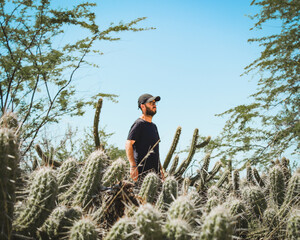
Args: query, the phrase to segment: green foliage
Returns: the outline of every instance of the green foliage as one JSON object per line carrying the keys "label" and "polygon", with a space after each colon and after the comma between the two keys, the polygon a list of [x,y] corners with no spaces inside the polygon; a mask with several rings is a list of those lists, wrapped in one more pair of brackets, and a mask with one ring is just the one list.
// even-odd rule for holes
{"label": "green foliage", "polygon": [[259,74],[258,87],[257,91],[251,95],[252,102],[248,104],[242,104],[230,109],[218,116],[229,116],[219,139],[215,140],[214,145],[219,151],[217,155],[224,159],[232,158],[236,156],[242,159],[242,163],[262,164],[266,167],[270,159],[274,159],[284,154],[297,154],[297,149],[300,149],[299,138],[300,123],[299,96],[299,91],[300,57],[299,53],[300,43],[300,5],[298,0],[285,1],[263,0],[253,0],[251,4],[260,7],[260,12],[251,18],[256,20],[253,29],[263,29],[265,25],[271,24],[275,24],[280,26],[278,30],[269,35],[257,38],[249,39],[249,42],[258,43],[262,50],[261,55],[249,65],[245,69],[245,75],[256,70]]}
{"label": "green foliage", "polygon": [[[88,54],[101,54],[98,49],[94,49],[94,44],[100,41],[116,41],[121,38],[112,36],[112,34],[127,31],[142,31],[146,28],[135,28],[137,24],[146,18],[139,18],[127,23],[112,24],[107,28],[101,30],[96,21],[96,16],[93,10],[96,6],[95,2],[76,3],[65,6],[58,6],[50,1],[38,0],[33,1],[16,0],[12,1],[1,1],[0,8],[0,49],[1,53],[0,66],[0,97],[1,115],[10,110],[19,114],[21,135],[23,142],[23,153],[28,152],[40,130],[49,123],[57,123],[63,115],[80,116],[84,114],[84,107],[94,105],[95,101],[100,96],[115,100],[116,95],[99,93],[89,99],[78,97],[76,88],[74,84],[74,75],[82,65],[96,67],[93,63],[86,60]],[[68,42],[60,41],[68,29],[83,32],[82,37],[74,37]]]}

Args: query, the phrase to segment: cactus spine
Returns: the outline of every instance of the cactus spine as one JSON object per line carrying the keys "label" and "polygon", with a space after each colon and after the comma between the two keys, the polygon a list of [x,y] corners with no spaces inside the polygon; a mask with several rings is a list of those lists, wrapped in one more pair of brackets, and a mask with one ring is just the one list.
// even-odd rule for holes
{"label": "cactus spine", "polygon": [[281,206],[284,200],[285,192],[285,178],[282,170],[280,166],[279,165],[275,165],[275,166],[271,168],[269,173],[270,191],[271,195],[275,203],[279,206]]}
{"label": "cactus spine", "polygon": [[139,232],[142,236],[142,239],[147,240],[158,240],[163,239],[162,228],[161,229],[162,224],[162,220],[160,214],[151,204],[147,203],[145,205],[141,205],[136,213],[135,217],[136,219],[136,225]]}
{"label": "cactus spine", "polygon": [[37,227],[40,227],[47,218],[51,212],[55,205],[55,201],[57,194],[57,183],[54,175],[54,171],[49,167],[43,167],[34,174],[34,178],[30,187],[28,198],[25,209],[21,212],[19,216],[14,223],[16,232],[20,232],[26,235],[35,236]]}
{"label": "cactus spine", "polygon": [[103,177],[103,186],[105,186],[107,187],[112,185],[123,179],[125,172],[126,163],[125,162],[122,158],[118,158],[118,159],[114,161],[111,165],[106,171]]}
{"label": "cactus spine", "polygon": [[0,128],[0,165],[1,163],[0,172],[0,238],[7,239],[11,239],[12,223],[13,216],[15,197],[15,189],[16,173],[18,165],[19,157],[18,142],[12,130],[4,128]]}
{"label": "cactus spine", "polygon": [[174,177],[171,176],[167,178],[163,184],[161,193],[160,194],[157,203],[156,203],[158,208],[161,209],[165,210],[167,209],[169,204],[171,204],[172,201],[177,198],[178,188],[178,184]]}
{"label": "cactus spine", "polygon": [[173,140],[171,147],[168,153],[164,162],[163,167],[164,169],[168,169],[167,168],[173,155],[178,143],[180,137],[181,131],[181,127],[179,126],[176,131]]}
{"label": "cactus spine", "polygon": [[81,219],[77,221],[76,221],[70,230],[70,234],[69,239],[72,240],[96,240],[98,235],[96,224],[90,219],[86,217],[85,217]]}
{"label": "cactus spine", "polygon": [[156,174],[154,173],[151,173],[147,174],[143,181],[139,194],[140,197],[144,200],[149,203],[154,203],[156,195],[157,190],[159,185],[160,180]]}
{"label": "cactus spine", "polygon": [[233,231],[232,227],[231,218],[229,212],[222,206],[217,206],[217,207],[213,209],[205,219],[203,225],[200,237],[200,240],[231,240]]}

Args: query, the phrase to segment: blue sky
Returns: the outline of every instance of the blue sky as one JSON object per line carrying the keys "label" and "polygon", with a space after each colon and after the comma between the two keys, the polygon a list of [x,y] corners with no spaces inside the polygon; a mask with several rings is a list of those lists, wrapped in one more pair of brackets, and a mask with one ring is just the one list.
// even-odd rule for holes
{"label": "blue sky", "polygon": [[[156,0],[147,1],[127,0],[101,0],[96,9],[97,22],[102,25],[104,30],[111,22],[117,23],[121,21],[126,22],[141,17],[148,17],[137,26],[144,27],[153,27],[157,29],[143,32],[137,32],[121,33],[117,35],[122,40],[115,42],[101,42],[96,45],[97,49],[103,52],[103,56],[90,56],[89,59],[100,66],[100,69],[83,68],[76,74],[75,78],[77,86],[81,94],[88,97],[98,92],[117,94],[119,103],[114,103],[104,100],[100,118],[100,126],[106,126],[106,131],[115,133],[109,142],[123,149],[131,125],[141,114],[137,107],[137,98],[144,93],[161,96],[157,112],[152,121],[157,124],[161,139],[161,159],[164,160],[173,138],[177,126],[182,126],[182,133],[177,150],[184,150],[190,143],[194,129],[198,127],[200,135],[216,137],[219,133],[227,119],[214,116],[237,105],[249,101],[248,96],[256,90],[257,76],[252,75],[240,76],[246,66],[259,56],[260,50],[258,45],[247,43],[247,39],[257,36],[258,32],[249,30],[255,23],[246,16],[257,12],[257,8],[250,6],[250,0],[214,1],[190,0],[185,1],[169,0],[160,1]],[[85,127],[92,126],[94,110],[90,110],[83,118],[66,119],[62,122],[79,127],[80,131]],[[71,32],[69,37],[76,33]]]}

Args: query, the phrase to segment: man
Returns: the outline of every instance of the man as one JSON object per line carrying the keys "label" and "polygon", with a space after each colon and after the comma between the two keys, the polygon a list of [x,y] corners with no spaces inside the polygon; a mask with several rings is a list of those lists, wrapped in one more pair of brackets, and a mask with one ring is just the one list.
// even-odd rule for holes
{"label": "man", "polygon": [[161,171],[163,177],[159,157],[159,144],[160,139],[156,125],[152,121],[152,117],[156,114],[157,106],[157,102],[161,100],[159,96],[154,97],[149,94],[144,94],[139,97],[138,102],[138,108],[140,108],[142,112],[141,117],[137,119],[131,127],[128,136],[125,147],[128,160],[130,164],[130,177],[136,182],[138,178],[142,178],[150,171],[155,171],[158,175]]}

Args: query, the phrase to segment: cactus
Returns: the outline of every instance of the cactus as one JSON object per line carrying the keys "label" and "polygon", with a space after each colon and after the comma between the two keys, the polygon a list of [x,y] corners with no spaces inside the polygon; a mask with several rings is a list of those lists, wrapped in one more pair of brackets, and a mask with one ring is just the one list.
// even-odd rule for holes
{"label": "cactus", "polygon": [[132,238],[134,234],[133,231],[135,228],[135,224],[133,220],[132,219],[125,216],[125,217],[119,219],[112,227],[109,231],[107,235],[105,236],[104,240],[127,240]]}
{"label": "cactus", "polygon": [[231,240],[233,231],[232,222],[231,217],[227,209],[222,206],[218,206],[212,210],[206,217],[203,224],[200,237],[200,240]]}
{"label": "cactus", "polygon": [[167,178],[166,179],[163,184],[161,193],[160,194],[156,204],[159,209],[166,210],[169,204],[171,204],[172,201],[177,198],[178,188],[178,184],[174,177],[171,176]]}
{"label": "cactus", "polygon": [[217,207],[220,203],[220,199],[218,197],[214,196],[210,198],[209,197],[206,203],[205,204],[205,209],[206,213],[210,213],[213,208]]}
{"label": "cactus", "polygon": [[219,198],[219,200],[222,196],[222,194],[221,190],[216,186],[214,185],[210,187],[207,192],[207,196],[208,198],[215,197]]}
{"label": "cactus", "polygon": [[264,212],[263,217],[263,223],[271,230],[272,230],[278,226],[279,222],[278,214],[278,210],[272,207],[268,207]]}
{"label": "cactus", "polygon": [[291,216],[288,218],[286,231],[287,239],[290,240],[299,240],[300,238],[300,210],[298,209],[293,209]]}
{"label": "cactus", "polygon": [[85,165],[80,174],[78,178],[70,188],[67,192],[60,196],[60,201],[66,204],[70,204],[73,198],[73,204],[84,207],[91,201],[92,195],[96,193],[100,182],[102,177],[102,170],[104,163],[108,161],[107,155],[101,150],[96,150],[90,155],[86,161]]}
{"label": "cactus", "polygon": [[191,227],[188,223],[187,221],[180,219],[172,219],[168,220],[165,226],[164,231],[165,237],[169,240],[187,240],[191,239]]}
{"label": "cactus", "polygon": [[70,230],[69,240],[96,240],[98,235],[96,225],[92,220],[87,217],[85,217],[75,222],[74,223]]}
{"label": "cactus", "polygon": [[248,205],[248,206],[254,213],[256,217],[262,218],[263,216],[263,212],[266,210],[267,206],[267,202],[264,194],[260,188],[256,186],[249,186],[248,188],[244,188],[242,194],[243,198]]}
{"label": "cactus", "polygon": [[233,190],[236,197],[240,196],[240,179],[239,172],[238,170],[234,170],[233,172],[233,176],[232,180],[233,184]]}
{"label": "cactus", "polygon": [[163,165],[163,169],[167,169],[167,168],[172,157],[177,146],[181,132],[181,127],[179,126],[176,131],[173,140],[171,147],[167,155]]}
{"label": "cactus", "polygon": [[270,194],[276,204],[280,207],[282,204],[284,200],[285,192],[285,178],[282,170],[280,166],[278,165],[276,165],[270,169],[269,174],[270,190]]}
{"label": "cactus", "polygon": [[246,178],[248,183],[254,185],[256,185],[256,183],[254,179],[252,170],[251,166],[252,165],[248,163],[246,169]]}
{"label": "cactus", "polygon": [[214,177],[219,171],[222,166],[221,162],[219,161],[217,161],[214,166],[212,170],[209,172],[209,176],[207,177],[207,181],[210,181],[213,177],[214,179]]}
{"label": "cactus", "polygon": [[148,173],[144,179],[140,190],[139,195],[143,200],[149,203],[154,203],[156,195],[157,190],[159,185],[160,180],[156,174],[151,172],[149,173]]}
{"label": "cactus", "polygon": [[294,173],[290,179],[288,185],[285,198],[284,205],[282,206],[286,206],[299,205],[300,201],[300,168],[298,168]]}
{"label": "cactus", "polygon": [[289,164],[289,160],[287,158],[283,157],[281,160],[281,164],[280,164],[282,168],[285,178],[286,183],[287,182],[289,181],[291,176],[291,172]]}
{"label": "cactus", "polygon": [[234,234],[240,237],[245,238],[248,228],[248,222],[246,210],[246,206],[245,206],[244,202],[239,199],[235,198],[233,199],[229,198],[226,203],[229,209],[229,211],[234,220],[234,232],[237,234]]}
{"label": "cactus", "polygon": [[193,221],[194,221],[196,215],[195,208],[195,207],[192,201],[186,196],[181,196],[172,202],[170,206],[167,214],[169,219],[174,219],[179,218],[191,223]]}
{"label": "cactus", "polygon": [[2,128],[6,128],[10,129],[14,132],[18,129],[19,125],[19,123],[16,114],[12,112],[5,112],[0,119],[0,127]]}
{"label": "cactus", "polygon": [[176,170],[179,160],[179,156],[177,155],[176,155],[173,160],[172,164],[168,172],[169,175],[172,175]]}
{"label": "cactus", "polygon": [[126,162],[121,158],[119,158],[113,162],[111,166],[107,169],[103,177],[103,186],[105,186],[107,187],[112,185],[122,180],[125,174]]}
{"label": "cactus", "polygon": [[15,186],[17,170],[19,159],[18,141],[12,130],[4,128],[0,128],[0,165],[1,163],[0,172],[0,239],[4,238],[9,239],[11,238],[12,224],[13,213],[14,209],[15,195]]}
{"label": "cactus", "polygon": [[54,171],[49,167],[44,167],[36,171],[32,183],[30,187],[28,198],[25,208],[20,214],[14,223],[14,227],[16,231],[25,234],[23,235],[35,236],[36,232],[36,229],[40,227],[47,218],[55,206],[55,201],[57,194],[58,189],[56,180],[54,175]]}
{"label": "cactus", "polygon": [[144,240],[156,240],[163,239],[162,227],[162,220],[161,215],[151,204],[147,203],[145,205],[141,205],[135,215],[137,229]]}
{"label": "cactus", "polygon": [[72,183],[76,174],[77,168],[77,163],[75,159],[73,158],[68,158],[67,160],[63,162],[61,166],[58,168],[57,177],[57,181],[59,189],[59,193],[61,193],[65,191],[69,185],[71,183]]}
{"label": "cactus", "polygon": [[224,171],[224,172],[216,184],[217,187],[219,188],[223,185],[225,181],[228,181],[228,177],[230,173],[230,172],[228,169]]}
{"label": "cactus", "polygon": [[196,146],[198,137],[198,131],[200,131],[196,128],[194,131],[191,147],[187,158],[183,161],[176,171],[174,175],[177,177],[180,177],[185,171],[191,162],[196,150]]}
{"label": "cactus", "polygon": [[51,239],[55,240],[56,239],[58,240],[62,238],[67,236],[68,232],[68,228],[72,226],[73,225],[73,221],[76,220],[80,219],[80,218],[82,214],[82,209],[78,208],[69,208],[65,206],[59,206],[55,208],[47,219],[43,224],[41,228],[37,232],[39,239],[43,240],[44,239]]}
{"label": "cactus", "polygon": [[181,191],[183,195],[186,195],[188,192],[190,186],[191,180],[190,182],[190,178],[184,178],[184,180],[183,180],[181,189],[182,189]]}
{"label": "cactus", "polygon": [[253,168],[253,174],[256,180],[260,187],[264,188],[265,187],[265,183],[264,182],[260,176],[256,168]]}

